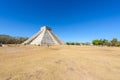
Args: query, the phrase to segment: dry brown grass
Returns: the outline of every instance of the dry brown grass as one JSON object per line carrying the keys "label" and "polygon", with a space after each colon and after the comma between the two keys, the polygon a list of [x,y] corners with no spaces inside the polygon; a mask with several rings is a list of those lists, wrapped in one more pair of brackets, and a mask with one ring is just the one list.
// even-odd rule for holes
{"label": "dry brown grass", "polygon": [[84,46],[51,46],[50,48],[46,47],[30,46],[24,46],[20,45],[22,46],[1,47],[0,48],[0,80],[120,80],[120,48],[110,47],[104,47]]}

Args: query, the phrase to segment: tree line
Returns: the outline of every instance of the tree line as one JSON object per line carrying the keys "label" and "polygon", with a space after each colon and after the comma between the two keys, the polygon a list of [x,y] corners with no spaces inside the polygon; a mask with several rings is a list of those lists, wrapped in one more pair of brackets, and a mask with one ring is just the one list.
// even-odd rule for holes
{"label": "tree line", "polygon": [[0,35],[0,44],[20,44],[29,38],[26,37],[14,37],[7,35]]}
{"label": "tree line", "polygon": [[66,42],[66,45],[90,45],[103,46],[113,46],[120,47],[120,41],[116,38],[111,39],[113,40],[101,39],[96,39],[91,42],[92,43],[88,42],[81,43],[79,42]]}
{"label": "tree line", "polygon": [[67,45],[91,45],[91,43],[89,42],[83,42],[85,43],[81,42],[82,43],[78,42],[66,42]]}
{"label": "tree line", "polygon": [[120,40],[119,42],[117,38],[113,38],[112,40],[102,39],[96,39],[92,41],[93,46],[94,45],[105,46],[114,46],[119,47],[120,45]]}

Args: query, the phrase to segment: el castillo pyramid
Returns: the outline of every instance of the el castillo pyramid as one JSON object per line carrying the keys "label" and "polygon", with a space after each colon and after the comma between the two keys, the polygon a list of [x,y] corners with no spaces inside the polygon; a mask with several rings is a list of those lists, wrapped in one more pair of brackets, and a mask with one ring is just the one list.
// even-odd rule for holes
{"label": "el castillo pyramid", "polygon": [[52,31],[52,29],[46,26],[41,27],[41,30],[39,31],[27,40],[22,44],[27,44],[40,45],[63,45],[64,44]]}

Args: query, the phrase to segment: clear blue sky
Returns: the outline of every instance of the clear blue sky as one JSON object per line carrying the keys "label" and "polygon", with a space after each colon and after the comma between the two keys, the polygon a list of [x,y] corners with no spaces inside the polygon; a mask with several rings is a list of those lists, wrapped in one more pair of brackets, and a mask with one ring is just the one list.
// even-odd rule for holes
{"label": "clear blue sky", "polygon": [[94,39],[98,39],[102,38],[111,39],[114,37],[118,38],[120,41],[120,0],[0,0],[0,34],[5,34],[13,36],[21,36],[30,37],[40,29],[40,27],[46,25],[52,28],[54,33],[55,33],[64,41],[71,41],[88,42],[92,41]]}

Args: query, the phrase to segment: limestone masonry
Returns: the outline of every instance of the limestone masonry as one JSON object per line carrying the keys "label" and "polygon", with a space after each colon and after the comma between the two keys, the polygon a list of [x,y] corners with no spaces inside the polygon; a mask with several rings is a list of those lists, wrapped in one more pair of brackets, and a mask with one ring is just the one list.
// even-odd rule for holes
{"label": "limestone masonry", "polygon": [[27,44],[40,45],[63,45],[64,44],[52,31],[52,29],[46,26],[43,26],[39,32],[35,34],[23,43],[23,44]]}

